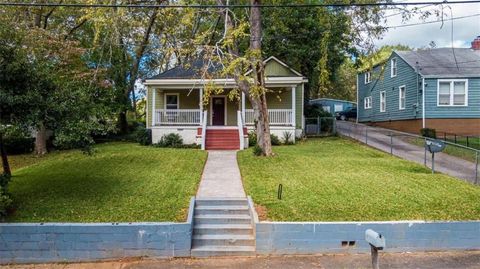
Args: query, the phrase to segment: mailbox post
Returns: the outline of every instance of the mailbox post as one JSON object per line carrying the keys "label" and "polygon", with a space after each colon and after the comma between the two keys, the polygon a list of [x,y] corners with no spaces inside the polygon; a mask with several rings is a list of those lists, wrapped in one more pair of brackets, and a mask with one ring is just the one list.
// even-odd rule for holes
{"label": "mailbox post", "polygon": [[378,256],[378,250],[383,250],[385,247],[385,239],[381,234],[374,231],[368,228],[365,232],[365,240],[369,243],[371,248],[372,266],[373,269],[379,269]]}
{"label": "mailbox post", "polygon": [[435,167],[434,169],[435,162],[434,160],[436,151],[437,152],[441,152],[445,148],[445,144],[444,141],[440,140],[432,139],[426,139],[425,142],[425,149],[429,151],[432,155],[432,175],[435,171]]}

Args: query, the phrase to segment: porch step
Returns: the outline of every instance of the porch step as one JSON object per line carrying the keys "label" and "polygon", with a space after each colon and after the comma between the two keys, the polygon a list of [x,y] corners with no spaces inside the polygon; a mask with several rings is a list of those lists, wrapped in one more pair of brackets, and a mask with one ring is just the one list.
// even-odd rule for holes
{"label": "porch step", "polygon": [[219,214],[228,215],[249,214],[249,210],[248,206],[231,206],[219,205],[215,205],[213,206],[196,206],[195,209],[195,213],[199,215],[211,214],[212,215],[221,215]]}
{"label": "porch step", "polygon": [[206,133],[206,150],[232,150],[239,149],[240,143],[238,133],[238,129],[214,129],[208,130],[207,128]]}
{"label": "porch step", "polygon": [[249,215],[245,215],[241,214],[233,215],[221,214],[219,215],[209,214],[207,215],[197,215],[194,217],[195,223],[200,224],[227,224],[231,223],[240,224],[249,224],[251,223],[251,219]]}

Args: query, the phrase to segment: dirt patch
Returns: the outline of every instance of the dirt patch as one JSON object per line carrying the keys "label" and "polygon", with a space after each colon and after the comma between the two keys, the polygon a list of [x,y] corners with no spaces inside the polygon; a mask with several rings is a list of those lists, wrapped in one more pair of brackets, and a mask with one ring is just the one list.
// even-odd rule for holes
{"label": "dirt patch", "polygon": [[267,214],[267,208],[265,206],[257,204],[255,204],[255,209],[257,214],[260,221],[268,221]]}

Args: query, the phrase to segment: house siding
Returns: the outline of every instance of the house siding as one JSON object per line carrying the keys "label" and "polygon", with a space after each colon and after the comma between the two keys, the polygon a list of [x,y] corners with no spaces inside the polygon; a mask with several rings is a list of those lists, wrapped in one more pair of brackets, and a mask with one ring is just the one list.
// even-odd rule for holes
{"label": "house siding", "polygon": [[433,119],[447,118],[454,119],[480,118],[480,77],[476,78],[454,78],[457,79],[468,79],[468,106],[454,106],[450,107],[446,106],[437,106],[438,100],[437,90],[438,88],[438,79],[430,78],[432,79],[425,79],[426,86],[425,89],[426,94],[425,97],[425,117]]}
{"label": "house siding", "polygon": [[[374,67],[372,73],[372,81],[365,85],[365,72],[358,74],[358,118],[359,122],[371,122],[397,120],[401,120],[421,118],[421,95],[419,92],[421,85],[417,84],[417,75],[414,69],[409,65],[399,56],[395,53],[392,53],[388,60],[382,65]],[[401,110],[399,107],[399,87],[405,85],[406,88],[405,101],[405,109]],[[380,112],[380,94],[383,90],[386,94],[386,108],[385,112]],[[397,60],[397,77],[391,77],[391,60],[394,56]],[[372,109],[364,109],[364,97],[372,96]],[[418,109],[414,108],[418,101]],[[421,82],[420,77],[418,81]]]}

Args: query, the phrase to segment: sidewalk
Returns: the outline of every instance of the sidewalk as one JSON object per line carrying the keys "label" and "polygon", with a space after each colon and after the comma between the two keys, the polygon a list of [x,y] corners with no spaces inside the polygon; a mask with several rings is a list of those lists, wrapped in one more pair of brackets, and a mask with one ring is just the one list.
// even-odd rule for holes
{"label": "sidewalk", "polygon": [[[435,156],[435,171],[436,171],[474,183],[475,181],[475,164],[466,160],[443,153],[437,153]],[[393,155],[397,156],[401,158],[415,162],[423,165],[424,163],[425,152],[424,148],[409,143],[397,138],[393,138],[393,144],[394,146]],[[389,153],[391,149],[390,144],[390,136],[387,135],[391,130],[375,127],[368,126],[368,135],[367,144],[370,146]],[[366,125],[362,124],[357,124],[345,121],[337,121],[337,131],[344,136],[347,136],[364,143],[366,142],[365,135],[365,131]],[[427,152],[427,166],[431,168],[431,154]]]}
{"label": "sidewalk", "polygon": [[[138,260],[95,263],[61,264],[30,265],[0,266],[0,268],[11,269],[86,269],[94,268],[97,269],[180,269],[193,268],[197,269],[206,268],[214,268],[245,269],[256,268],[267,269],[272,268],[293,269],[316,268],[334,269],[335,268],[371,268],[370,254],[338,254],[336,255],[298,256],[273,256],[222,258],[188,259]],[[480,269],[480,251],[468,251],[466,252],[447,252],[413,253],[380,253],[379,258],[380,268],[404,269],[405,268],[419,268],[444,269],[459,268]]]}
{"label": "sidewalk", "polygon": [[208,151],[208,157],[202,176],[199,188],[197,194],[197,198],[215,198],[246,197],[243,187],[241,176],[236,157],[236,151],[222,150],[224,151]]}

